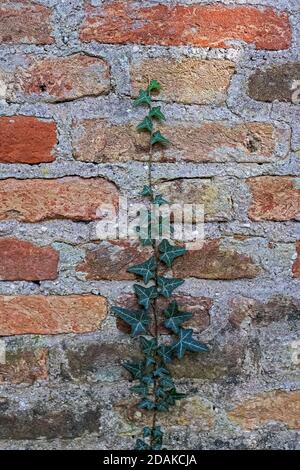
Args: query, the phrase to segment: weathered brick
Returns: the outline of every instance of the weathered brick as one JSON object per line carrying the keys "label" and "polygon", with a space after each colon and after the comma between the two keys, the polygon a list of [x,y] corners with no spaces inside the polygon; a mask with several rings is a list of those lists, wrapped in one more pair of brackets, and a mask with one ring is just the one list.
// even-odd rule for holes
{"label": "weathered brick", "polygon": [[54,147],[57,143],[56,124],[52,121],[42,120],[34,117],[20,116],[14,116],[10,117],[0,117],[0,163],[21,163],[32,164],[52,162],[55,160]]}
{"label": "weathered brick", "polygon": [[27,296],[0,296],[0,336],[4,336],[26,334],[43,334],[78,333],[97,331],[100,327],[107,314],[107,303],[104,297],[93,295],[77,295],[57,296],[29,295]]}
{"label": "weathered brick", "polygon": [[[279,128],[267,123],[256,123],[235,124],[225,122],[205,122],[199,125],[193,123],[185,124],[161,125],[162,130],[172,143],[172,146],[156,146],[153,150],[153,161],[164,162],[223,162],[232,161],[251,162],[255,161],[264,162],[275,161],[287,155],[289,149],[290,133],[289,129]],[[124,124],[112,124],[104,119],[88,119],[80,121],[74,121],[72,130],[73,154],[76,159],[81,161],[102,163],[109,162],[146,161],[148,157],[149,141],[147,134],[143,132],[136,133],[136,123]],[[280,145],[281,150],[277,150]]]}
{"label": "weathered brick", "polygon": [[[300,79],[300,63],[287,63],[285,64],[279,64],[263,69],[259,69],[250,77],[249,81],[248,92],[250,97],[258,101],[268,102],[272,102],[276,100],[283,102],[293,102],[293,95],[299,86],[295,85]],[[296,99],[299,99],[299,92],[297,95]]]}
{"label": "weathered brick", "polygon": [[248,179],[248,181],[252,194],[252,202],[249,211],[249,217],[253,220],[257,221],[262,220],[284,221],[298,218],[300,214],[300,190],[297,178],[281,176],[262,176]]}
{"label": "weathered brick", "polygon": [[77,272],[84,272],[87,280],[135,280],[135,275],[127,272],[129,265],[138,264],[147,260],[151,254],[151,250],[141,246],[140,242],[132,241],[114,241],[103,241],[97,246],[87,250],[85,260],[77,266]]}
{"label": "weathered brick", "polygon": [[[172,296],[172,300],[176,300],[180,309],[192,313],[193,317],[185,323],[186,326],[193,328],[196,332],[201,332],[208,328],[210,321],[210,311],[214,301],[210,298],[202,296],[200,297],[195,297],[187,295],[177,294]],[[116,304],[120,306],[126,305],[129,308],[139,308],[136,296],[132,294],[124,294],[117,299]],[[160,319],[164,319],[163,312],[168,306],[171,300],[159,297],[157,301],[157,311]],[[127,323],[118,318],[117,317],[116,322],[118,329],[126,333],[130,333],[131,329]],[[168,331],[161,323],[160,328],[161,333],[168,333]]]}
{"label": "weathered brick", "polygon": [[86,18],[82,25],[80,37],[84,41],[91,41],[95,40],[104,43],[131,43],[167,45],[191,45],[203,47],[214,47],[223,48],[230,47],[234,41],[241,41],[255,45],[259,49],[275,50],[288,48],[291,41],[291,34],[288,16],[285,12],[278,12],[271,8],[260,9],[249,6],[234,6],[228,7],[221,5],[163,5],[139,6],[133,1],[113,1],[98,7],[86,6]]}
{"label": "weathered brick", "polygon": [[57,278],[58,274],[58,269],[59,255],[57,251],[50,247],[41,247],[26,241],[10,238],[0,238],[0,256],[1,260],[0,271],[0,280],[8,280],[12,281],[25,280],[29,281],[44,280],[52,280]]}
{"label": "weathered brick", "polygon": [[159,95],[160,100],[190,104],[224,104],[227,96],[227,91],[235,69],[233,62],[226,60],[203,60],[196,58],[185,58],[178,60],[166,58],[158,58],[156,59],[149,59],[133,64],[131,68],[131,79],[132,95],[136,97],[140,89],[145,87],[154,70],[156,79],[162,84],[162,89]]}
{"label": "weathered brick", "polygon": [[8,93],[8,99],[13,102],[36,101],[56,102],[69,101],[88,96],[97,96],[108,93],[110,89],[110,72],[109,67],[106,61],[100,58],[89,56],[82,53],[79,53],[65,57],[53,58],[48,58],[40,60],[33,56],[27,57],[27,65],[23,67],[18,67],[15,73],[14,80],[14,85]]}
{"label": "weathered brick", "polygon": [[97,209],[103,204],[112,204],[117,207],[118,201],[118,191],[114,184],[102,178],[97,178],[85,179],[78,177],[65,177],[60,179],[46,180],[35,179],[29,180],[6,179],[0,182],[0,220],[13,219],[29,222],[35,222],[47,219],[69,219],[81,221],[88,221],[100,218],[97,214]]}
{"label": "weathered brick", "polygon": [[292,270],[294,277],[300,277],[300,242],[297,242],[296,245],[297,257],[293,265]]}
{"label": "weathered brick", "polygon": [[184,179],[181,178],[157,184],[156,187],[170,203],[191,204],[204,205],[204,215],[205,221],[226,221],[232,219],[232,200],[229,185],[221,179],[215,178],[202,178]]}
{"label": "weathered brick", "polygon": [[273,322],[286,321],[291,321],[300,319],[300,299],[280,295],[272,297],[269,301],[262,301],[250,298],[242,297],[236,297],[230,300],[230,311],[229,320],[230,324],[236,328],[243,326],[250,323],[256,326],[266,326]]}
{"label": "weathered brick", "polygon": [[300,425],[300,391],[292,391],[288,392],[279,390],[274,391],[258,395],[241,403],[231,411],[228,414],[229,418],[235,422],[244,429],[251,430],[265,423],[277,421],[284,424],[291,429],[299,429]]}
{"label": "weathered brick", "polygon": [[14,352],[6,352],[6,364],[0,364],[0,384],[4,383],[19,384],[23,383],[30,384],[37,380],[45,380],[48,376],[48,351],[45,349],[37,349],[33,350],[22,350]]}
{"label": "weathered brick", "polygon": [[203,279],[223,279],[227,280],[245,278],[254,278],[260,273],[260,269],[249,254],[245,254],[235,249],[234,245],[227,247],[222,245],[222,240],[215,239],[205,241],[202,248],[198,250],[190,250],[181,257],[176,259],[173,264],[173,272],[175,276],[180,278],[193,277]]}
{"label": "weathered brick", "polygon": [[0,34],[0,43],[42,44],[49,44],[53,43],[51,19],[52,15],[52,10],[44,6],[36,4],[29,0],[2,0],[0,8],[0,21],[1,25]]}

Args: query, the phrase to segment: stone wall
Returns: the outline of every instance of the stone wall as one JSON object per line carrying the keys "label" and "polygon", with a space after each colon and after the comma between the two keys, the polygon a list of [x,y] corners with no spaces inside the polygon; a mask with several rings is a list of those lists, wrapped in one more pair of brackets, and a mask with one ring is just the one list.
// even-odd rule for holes
{"label": "stone wall", "polygon": [[186,255],[174,263],[174,273],[187,279],[177,295],[178,303],[194,312],[193,327],[212,352],[187,358],[172,367],[180,389],[189,393],[172,414],[160,419],[166,430],[168,449],[296,449],[300,423],[299,358],[300,266],[299,218],[300,206],[299,158],[300,140],[300,9],[299,0],[177,0],[118,1],[110,0],[2,0],[0,9],[0,334],[6,345],[6,364],[0,365],[0,448],[5,449],[128,449],[148,417],[135,409],[128,378],[120,364],[123,359],[136,356],[138,348],[110,312],[110,304],[132,300],[133,276],[125,272],[129,262],[143,260],[147,254],[135,242],[96,240],[97,207],[104,202],[117,206],[119,194],[136,199],[147,178],[145,140],[133,130],[144,111],[132,108],[132,99],[150,76],[162,82],[161,104],[167,119],[164,131],[174,146],[154,152],[154,181],[166,198],[205,204],[205,242],[202,248]]}

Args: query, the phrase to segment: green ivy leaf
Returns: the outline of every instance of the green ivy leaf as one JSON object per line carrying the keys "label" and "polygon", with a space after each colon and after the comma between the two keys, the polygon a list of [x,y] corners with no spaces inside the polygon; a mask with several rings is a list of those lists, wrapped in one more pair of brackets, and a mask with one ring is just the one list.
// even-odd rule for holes
{"label": "green ivy leaf", "polygon": [[138,106],[144,104],[151,105],[151,97],[148,92],[148,91],[141,89],[138,96],[134,101],[133,105],[136,106]]}
{"label": "green ivy leaf", "polygon": [[141,195],[144,196],[151,196],[153,195],[153,191],[151,187],[147,185],[144,185]]}
{"label": "green ivy leaf", "polygon": [[170,347],[170,346],[162,344],[162,345],[159,346],[158,350],[158,354],[161,358],[166,365],[172,361],[172,351]]}
{"label": "green ivy leaf", "polygon": [[152,246],[153,244],[153,240],[151,238],[147,238],[145,239],[141,239],[142,246]]}
{"label": "green ivy leaf", "polygon": [[142,131],[146,130],[147,131],[150,133],[152,133],[153,128],[153,124],[151,119],[147,116],[143,119],[143,121],[138,124],[137,129],[137,130]]}
{"label": "green ivy leaf", "polygon": [[140,439],[137,439],[135,447],[135,450],[151,450],[151,448],[147,443]]}
{"label": "green ivy leaf", "polygon": [[141,397],[146,397],[148,395],[149,391],[149,390],[147,385],[142,385],[142,384],[140,385],[136,385],[131,387],[131,391],[136,394],[143,396]]}
{"label": "green ivy leaf", "polygon": [[174,388],[169,391],[169,396],[173,398],[175,400],[180,400],[186,397],[186,394],[178,392],[176,392],[178,391]]}
{"label": "green ivy leaf", "polygon": [[148,385],[151,385],[154,381],[153,377],[151,376],[153,375],[147,374],[142,377],[142,382]]}
{"label": "green ivy leaf", "polygon": [[183,255],[187,251],[185,248],[171,245],[168,240],[164,239],[160,244],[159,246],[159,250],[162,255],[160,256],[160,260],[165,263],[168,267],[171,267],[174,260],[176,258]]}
{"label": "green ivy leaf", "polygon": [[166,278],[158,275],[157,279],[158,285],[160,289],[159,288],[159,293],[165,297],[168,298],[171,296],[174,290],[184,283],[184,280],[176,278]]}
{"label": "green ivy leaf", "polygon": [[134,284],[133,289],[134,287],[135,294],[137,295],[139,304],[143,306],[144,306],[145,309],[148,309],[151,303],[151,301],[158,297],[156,286],[152,286],[148,288],[141,286],[137,284]]}
{"label": "green ivy leaf", "polygon": [[161,412],[165,412],[169,410],[169,405],[165,400],[161,400],[163,401],[158,402],[156,408],[157,406],[157,410]]}
{"label": "green ivy leaf", "polygon": [[140,401],[137,406],[138,406],[139,410],[140,409],[152,410],[155,409],[155,404],[152,400],[148,399],[144,399]]}
{"label": "green ivy leaf", "polygon": [[132,336],[135,336],[147,333],[147,328],[150,322],[147,310],[131,310],[119,307],[113,307],[112,309],[115,314],[131,326],[131,332]]}
{"label": "green ivy leaf", "polygon": [[156,267],[156,260],[154,256],[153,256],[143,263],[132,266],[127,269],[128,272],[136,274],[142,276],[145,284],[147,284],[151,279],[155,278],[155,274],[154,271]]}
{"label": "green ivy leaf", "polygon": [[170,142],[167,138],[162,135],[160,131],[156,131],[152,136],[150,141],[151,145],[154,145],[158,143],[163,144],[165,145],[170,143]]}
{"label": "green ivy leaf", "polygon": [[149,340],[147,338],[143,337],[141,337],[141,345],[143,353],[147,356],[152,355],[157,349],[157,340],[154,338],[153,338]]}
{"label": "green ivy leaf", "polygon": [[178,308],[178,306],[177,302],[173,300],[169,305],[167,309],[164,312],[164,314],[167,319],[164,323],[164,326],[169,329],[173,331],[174,333],[178,333],[179,332],[179,328],[184,322],[188,320],[193,316],[192,313],[180,311]]}
{"label": "green ivy leaf", "polygon": [[143,436],[144,438],[151,437],[152,435],[152,428],[151,428],[147,426],[143,428]]}
{"label": "green ivy leaf", "polygon": [[157,121],[161,121],[166,120],[165,116],[162,112],[161,110],[161,106],[156,106],[158,107],[152,107],[151,111],[150,109],[149,115],[150,117],[159,120]]}
{"label": "green ivy leaf", "polygon": [[142,363],[140,363],[126,362],[122,364],[125,369],[129,372],[130,372],[133,378],[136,379],[141,379],[142,375]]}
{"label": "green ivy leaf", "polygon": [[165,376],[160,379],[160,386],[165,390],[169,390],[173,388],[174,388],[174,383],[171,377]]}
{"label": "green ivy leaf", "polygon": [[193,333],[193,329],[188,329],[180,328],[178,341],[172,345],[172,349],[176,352],[178,358],[181,359],[183,358],[186,351],[197,352],[208,352],[208,347],[202,343],[192,338]]}
{"label": "green ivy leaf", "polygon": [[156,80],[151,80],[147,88],[147,90],[150,94],[153,91],[159,91],[161,88],[161,84]]}
{"label": "green ivy leaf", "polygon": [[158,398],[165,398],[166,396],[166,391],[164,391],[164,389],[160,387],[157,387],[155,391],[155,396]]}
{"label": "green ivy leaf", "polygon": [[167,376],[171,373],[168,371],[169,370],[161,366],[159,367],[158,368],[154,370],[153,375],[156,377],[162,377]]}
{"label": "green ivy leaf", "polygon": [[162,195],[158,194],[160,195],[156,195],[153,202],[154,204],[160,206],[164,204],[168,204],[169,202],[165,199],[164,199]]}

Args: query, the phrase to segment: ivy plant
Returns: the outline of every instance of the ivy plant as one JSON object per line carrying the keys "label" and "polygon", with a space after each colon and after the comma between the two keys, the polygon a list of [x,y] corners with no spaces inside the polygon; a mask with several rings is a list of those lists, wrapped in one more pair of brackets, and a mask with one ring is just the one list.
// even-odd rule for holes
{"label": "ivy plant", "polygon": [[[135,449],[156,450],[162,449],[163,441],[163,432],[158,423],[159,412],[168,412],[175,403],[186,395],[178,391],[170,372],[169,365],[175,358],[181,360],[187,352],[208,352],[208,347],[194,338],[192,329],[184,327],[184,323],[191,318],[193,314],[181,310],[176,301],[171,299],[166,309],[160,315],[158,309],[158,297],[170,298],[174,290],[183,284],[184,280],[161,275],[161,267],[171,268],[174,260],[185,253],[186,249],[171,243],[168,239],[160,239],[157,229],[153,231],[153,211],[148,209],[145,217],[146,231],[140,238],[143,246],[149,246],[153,247],[153,253],[145,262],[128,267],[128,272],[133,273],[141,279],[142,283],[133,286],[139,306],[138,310],[114,306],[113,313],[127,323],[130,327],[132,337],[139,337],[142,359],[136,362],[124,362],[124,367],[131,375],[135,383],[130,390],[139,397],[137,407],[152,414],[151,426],[144,427],[142,437],[136,441]],[[166,120],[160,106],[153,106],[152,93],[159,93],[161,86],[157,80],[150,80],[146,89],[142,89],[134,102],[134,106],[146,106],[148,113],[137,126],[137,132],[148,132],[149,139],[148,180],[141,193],[151,203],[150,207],[160,206],[169,202],[160,194],[155,193],[152,182],[152,155],[154,146],[170,145],[169,141],[156,126]],[[157,221],[160,233],[164,223],[163,217],[159,216]],[[169,335],[160,335],[161,327],[169,330]]]}

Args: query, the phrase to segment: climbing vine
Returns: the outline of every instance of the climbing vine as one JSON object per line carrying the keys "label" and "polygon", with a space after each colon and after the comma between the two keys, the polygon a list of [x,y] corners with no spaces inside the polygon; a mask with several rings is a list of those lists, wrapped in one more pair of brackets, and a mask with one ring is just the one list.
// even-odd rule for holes
{"label": "climbing vine", "polygon": [[[157,80],[150,80],[146,90],[140,90],[138,97],[134,102],[134,106],[147,106],[148,112],[144,119],[137,126],[137,131],[148,132],[149,138],[148,181],[141,194],[148,200],[148,208],[143,218],[146,225],[146,230],[141,230],[143,225],[140,221],[139,237],[143,246],[150,246],[154,249],[152,255],[146,262],[128,267],[128,272],[135,274],[143,279],[143,284],[134,284],[134,289],[140,308],[136,310],[116,306],[112,309],[115,315],[131,326],[131,336],[140,338],[140,346],[143,358],[137,362],[124,362],[124,367],[129,371],[136,383],[130,390],[140,397],[137,407],[152,413],[152,425],[143,428],[143,438],[137,439],[135,448],[139,450],[161,450],[163,442],[163,432],[158,423],[158,412],[167,412],[179,400],[186,396],[177,390],[169,369],[169,365],[175,358],[182,359],[187,351],[196,352],[203,352],[208,350],[207,346],[196,340],[193,336],[193,330],[181,326],[193,316],[190,312],[181,311],[176,301],[169,299],[175,289],[183,284],[184,280],[161,275],[162,267],[171,268],[174,260],[185,253],[186,249],[171,243],[168,239],[162,237],[165,220],[159,211],[153,209],[168,203],[161,194],[155,194],[152,182],[152,158],[154,146],[170,144],[169,140],[157,129],[158,124],[166,119],[160,106],[153,106],[152,95],[159,93],[161,86]],[[159,314],[157,300],[161,296],[171,300],[169,304],[162,314]],[[162,326],[169,331],[169,335],[160,335]]]}

